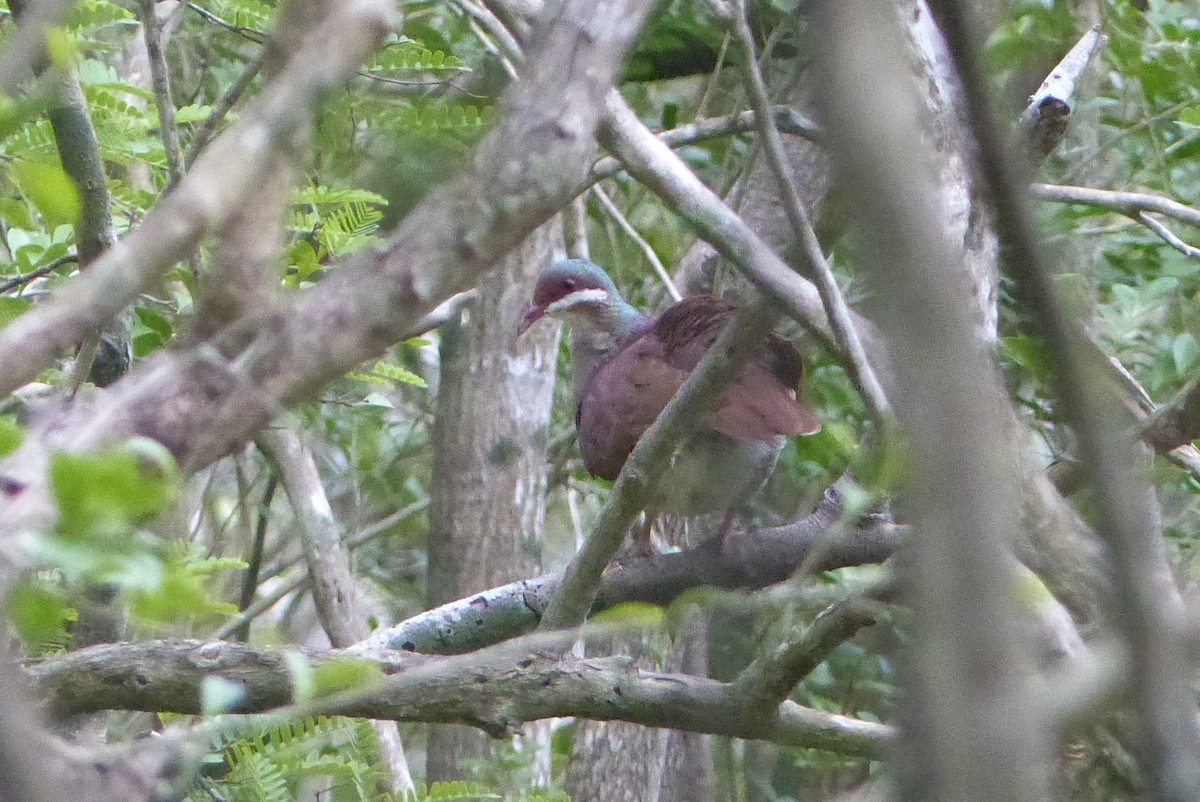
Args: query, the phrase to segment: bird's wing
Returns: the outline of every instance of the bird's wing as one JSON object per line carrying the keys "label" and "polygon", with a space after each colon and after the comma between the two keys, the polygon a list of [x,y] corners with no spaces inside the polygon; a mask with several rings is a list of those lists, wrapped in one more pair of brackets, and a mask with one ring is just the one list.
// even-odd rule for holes
{"label": "bird's wing", "polygon": [[593,374],[583,392],[577,409],[577,430],[580,449],[589,472],[598,477],[612,479],[616,477],[638,440],[677,391],[687,374],[664,360],[664,345],[652,332],[648,332],[627,345]]}
{"label": "bird's wing", "polygon": [[[765,440],[781,435],[811,434],[820,430],[820,423],[814,410],[798,399],[803,373],[800,355],[793,345],[782,337],[770,335],[765,343],[751,358],[723,394],[719,405],[710,415],[708,423],[717,431],[740,440]],[[684,300],[670,308],[657,320],[652,333],[663,344],[663,358],[672,367],[685,372],[693,370],[733,316],[736,306],[726,301],[706,296],[697,296]]]}

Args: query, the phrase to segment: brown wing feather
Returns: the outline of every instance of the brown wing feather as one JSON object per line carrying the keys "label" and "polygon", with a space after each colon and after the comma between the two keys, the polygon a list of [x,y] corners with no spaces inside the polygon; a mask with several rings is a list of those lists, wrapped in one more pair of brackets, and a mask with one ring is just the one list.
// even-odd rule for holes
{"label": "brown wing feather", "polygon": [[[782,337],[772,334],[722,396],[720,405],[710,416],[710,425],[718,431],[736,439],[767,439],[781,435],[813,434],[821,428],[815,412],[797,399],[803,376],[802,360],[796,348]],[[665,360],[678,369],[690,372],[712,345],[736,309],[735,304],[703,295],[683,300],[665,312],[654,325],[653,334],[663,342]]]}
{"label": "brown wing feather", "polygon": [[[736,308],[732,303],[701,295],[681,301],[662,315],[651,330],[631,341],[591,376],[580,398],[576,419],[579,444],[587,470],[597,477],[615,479],[635,445],[713,343]],[[783,435],[812,434],[821,428],[815,412],[795,397],[803,374],[799,352],[785,339],[773,335],[726,390],[717,409],[708,416],[709,427],[737,440],[768,440]]]}
{"label": "brown wing feather", "polygon": [[670,365],[664,358],[663,343],[650,332],[636,339],[596,371],[581,397],[577,411],[577,430],[580,449],[589,472],[601,478],[615,479],[638,440],[673,396],[686,376],[686,372]]}

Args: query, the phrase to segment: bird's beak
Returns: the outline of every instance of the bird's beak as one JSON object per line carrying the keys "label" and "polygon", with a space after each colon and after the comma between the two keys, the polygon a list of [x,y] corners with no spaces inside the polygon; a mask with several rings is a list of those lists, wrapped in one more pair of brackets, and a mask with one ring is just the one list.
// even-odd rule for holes
{"label": "bird's beak", "polygon": [[518,336],[523,335],[534,323],[545,315],[545,309],[535,304],[530,306],[526,311],[520,323],[518,331]]}

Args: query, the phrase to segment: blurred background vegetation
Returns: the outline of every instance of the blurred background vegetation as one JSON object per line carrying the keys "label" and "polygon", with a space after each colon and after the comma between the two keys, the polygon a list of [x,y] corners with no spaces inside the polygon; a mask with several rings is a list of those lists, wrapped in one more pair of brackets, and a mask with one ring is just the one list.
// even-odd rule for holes
{"label": "blurred background vegetation", "polygon": [[[238,609],[244,568],[259,559],[257,598],[278,598],[248,628],[253,643],[321,643],[286,502],[261,454],[251,448],[183,482],[153,444],[137,443],[106,456],[58,458],[52,476],[62,517],[54,537],[37,545],[44,569],[10,594],[7,610],[26,655],[44,658],[70,646],[83,582],[119,586],[132,605],[127,637],[213,636]],[[331,95],[316,118],[312,150],[290,205],[286,259],[277,264],[279,283],[293,289],[312,287],[344,256],[369,246],[462,164],[493,119],[495,97],[508,80],[494,49],[456,2],[405,2],[405,25],[345,89]],[[999,4],[989,45],[995,86],[1016,110],[1085,28],[1086,12],[1099,14],[1108,41],[1074,111],[1066,141],[1042,166],[1038,181],[1153,192],[1189,203],[1200,195],[1200,7],[1170,0],[1025,1]],[[431,424],[437,414],[437,333],[396,346],[288,416],[311,437],[327,494],[354,547],[354,562],[377,625],[403,620],[425,608]],[[1090,206],[1042,204],[1041,223],[1071,289],[1094,301],[1096,338],[1158,401],[1171,397],[1200,367],[1200,262],[1127,217]],[[138,224],[167,186],[167,163],[152,91],[128,74],[140,9],[132,2],[80,0],[54,39],[53,59],[76,65],[108,175],[117,236]],[[0,101],[0,327],[14,319],[76,270],[73,228],[80,198],[64,172],[45,112],[48,99],[35,91]],[[729,59],[724,26],[697,0],[673,0],[661,8],[630,61],[621,91],[656,131],[746,108],[740,75]],[[185,152],[236,83],[255,73],[278,6],[254,0],[196,0],[173,14],[168,56],[176,116]],[[823,490],[856,460],[866,414],[841,366],[809,344],[807,387],[826,425],[822,434],[789,443],[766,494],[766,520],[790,520],[809,511]],[[308,728],[215,750],[208,792],[198,788],[193,798],[293,798],[307,776],[342,777],[322,799],[359,799],[356,758],[340,769],[318,759],[371,732],[310,721]],[[723,744],[717,760],[733,799],[780,801],[824,798],[868,776],[873,764],[818,751]],[[567,353],[563,344],[550,446],[550,481],[543,568],[561,568],[594,518],[607,489],[585,472],[575,447]],[[895,693],[885,636],[871,635],[844,644],[799,687],[795,698],[816,708],[888,721]],[[1047,390],[1044,360],[1019,310],[1004,300],[1000,356],[1012,391],[1027,413],[1030,437],[1051,461],[1071,450]],[[631,301],[647,311],[670,302],[641,248],[591,194],[587,196],[586,228],[593,260],[607,267]],[[196,265],[182,264],[136,306],[132,335],[135,361],[189,335]],[[668,270],[680,260],[695,236],[646,189],[620,173],[600,185]],[[810,616],[823,606],[819,587],[808,601],[781,605],[729,597],[713,603],[730,624],[713,644],[715,677],[785,616]],[[759,0],[750,5],[768,79],[793,74],[808,52],[802,2]],[[1196,478],[1160,461],[1155,478],[1168,532],[1184,571],[1192,568],[1200,526]],[[737,135],[685,147],[680,154],[714,189],[731,190],[757,154],[752,135]],[[531,755],[512,749],[477,769],[481,786],[441,786],[447,798],[533,797]],[[834,247],[833,263],[850,304],[862,302],[853,230]],[[250,762],[280,744],[301,744],[279,763],[285,783],[244,779]],[[560,782],[574,729],[567,723],[555,730],[550,791]],[[11,417],[0,420],[0,453],[11,451],[21,436]],[[401,727],[411,756],[422,751],[423,727]],[[859,578],[849,570],[821,577],[830,586]],[[50,370],[39,381],[58,388],[66,377]],[[6,5],[0,5],[6,36],[15,29]],[[237,108],[213,120],[219,127],[237,116]],[[1,411],[19,414],[24,396]]]}

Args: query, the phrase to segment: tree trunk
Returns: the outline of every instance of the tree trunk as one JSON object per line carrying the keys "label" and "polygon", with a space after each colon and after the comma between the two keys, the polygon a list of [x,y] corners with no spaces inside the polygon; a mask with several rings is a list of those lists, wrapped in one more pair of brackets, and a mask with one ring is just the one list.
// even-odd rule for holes
{"label": "tree trunk", "polygon": [[[559,332],[557,325],[540,324],[515,343],[522,312],[530,299],[537,274],[549,262],[558,227],[551,222],[534,233],[479,285],[478,299],[465,311],[462,322],[442,329],[438,410],[433,432],[434,459],[428,573],[430,606],[538,573],[546,490],[545,453],[552,401]],[[427,777],[432,781],[464,777],[464,760],[488,755],[486,736],[468,727],[432,726],[427,757]]]}

